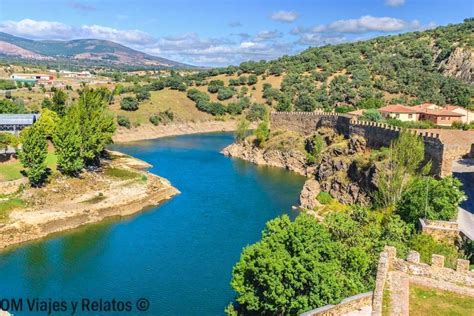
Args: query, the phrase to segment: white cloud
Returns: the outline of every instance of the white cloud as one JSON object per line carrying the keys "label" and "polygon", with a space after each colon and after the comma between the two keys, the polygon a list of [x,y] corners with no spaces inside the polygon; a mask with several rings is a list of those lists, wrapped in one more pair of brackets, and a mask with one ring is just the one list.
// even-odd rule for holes
{"label": "white cloud", "polygon": [[405,0],[385,0],[385,4],[392,7],[396,7],[401,6],[405,4]]}
{"label": "white cloud", "polygon": [[282,37],[282,33],[276,30],[271,31],[265,30],[258,33],[255,38],[256,41],[263,41],[274,40]]}
{"label": "white cloud", "polygon": [[41,21],[37,21],[30,19],[24,19],[20,21],[8,21],[0,22],[0,31],[19,36],[24,36],[29,38],[38,39],[68,39],[73,29],[72,27],[59,22]]}
{"label": "white cloud", "polygon": [[290,23],[293,22],[298,18],[299,14],[295,12],[291,11],[277,11],[279,12],[275,12],[271,15],[271,19],[277,21],[286,23]]}
{"label": "white cloud", "polygon": [[59,22],[49,21],[38,21],[30,19],[24,19],[20,21],[8,21],[0,22],[0,31],[14,35],[21,36],[33,39],[51,39],[66,40],[82,38],[88,38],[108,40],[113,41],[127,45],[140,45],[149,44],[155,41],[152,36],[144,32],[137,30],[120,30],[113,28],[97,25],[83,25],[79,27],[70,26]]}
{"label": "white cloud", "polygon": [[418,20],[408,21],[403,20],[391,17],[375,17],[368,15],[355,19],[338,20],[326,25],[318,25],[310,28],[298,27],[291,31],[292,34],[317,33],[356,33],[379,32],[395,32],[411,30],[418,30],[423,28]]}

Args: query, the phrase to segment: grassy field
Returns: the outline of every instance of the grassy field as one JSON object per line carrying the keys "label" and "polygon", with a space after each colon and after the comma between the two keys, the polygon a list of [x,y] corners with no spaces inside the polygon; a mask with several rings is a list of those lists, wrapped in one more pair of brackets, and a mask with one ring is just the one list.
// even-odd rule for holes
{"label": "grassy field", "polygon": [[[18,159],[14,159],[1,163],[0,164],[0,181],[10,181],[22,178],[24,176],[21,172],[23,169],[23,167]],[[54,172],[56,171],[57,157],[53,152],[49,152],[46,159],[47,166]]]}
{"label": "grassy field", "polygon": [[165,90],[151,92],[151,99],[141,103],[137,111],[124,111],[120,109],[120,98],[117,98],[111,108],[117,115],[122,115],[128,117],[132,123],[141,123],[139,124],[149,123],[149,117],[154,114],[169,109],[174,113],[176,121],[203,121],[212,119],[212,116],[198,110],[197,109],[194,102],[186,97],[186,92],[181,92],[176,90],[164,89]]}
{"label": "grassy field", "polygon": [[411,315],[452,316],[473,315],[474,307],[474,297],[463,296],[455,293],[426,288],[418,286],[412,285],[410,287],[410,306],[409,311]]}

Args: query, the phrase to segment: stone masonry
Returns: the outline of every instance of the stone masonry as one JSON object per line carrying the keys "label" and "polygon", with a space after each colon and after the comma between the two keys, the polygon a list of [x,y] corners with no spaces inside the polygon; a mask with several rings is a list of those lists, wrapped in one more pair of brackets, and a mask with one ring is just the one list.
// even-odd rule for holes
{"label": "stone masonry", "polygon": [[[400,133],[401,129],[399,128],[380,123],[359,121],[347,115],[343,114],[319,112],[272,112],[270,117],[271,121],[271,127],[275,129],[286,129],[306,134],[310,134],[317,129],[322,127],[331,128],[346,137],[357,135],[361,136],[365,138],[369,147],[373,148],[388,147],[393,140],[397,138]],[[432,160],[432,167],[431,174],[443,177],[451,174],[451,169],[452,161],[460,158],[466,155],[472,154],[474,143],[474,132],[453,130],[438,130],[434,131],[418,130],[410,130],[423,138],[425,145],[425,161]]]}

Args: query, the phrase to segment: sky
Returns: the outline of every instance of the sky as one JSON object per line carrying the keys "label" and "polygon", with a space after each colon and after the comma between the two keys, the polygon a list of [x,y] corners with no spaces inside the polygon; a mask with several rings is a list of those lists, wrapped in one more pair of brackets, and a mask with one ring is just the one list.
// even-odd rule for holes
{"label": "sky", "polygon": [[129,1],[119,0],[83,1],[39,0],[0,0],[0,31],[27,38],[42,40],[46,39],[65,40],[84,38],[94,38],[114,41],[149,54],[199,66],[224,66],[248,60],[274,59],[283,55],[293,55],[309,47],[367,39],[378,36],[427,29],[442,25],[461,22],[466,18],[474,16],[474,0],[275,0],[137,0]]}

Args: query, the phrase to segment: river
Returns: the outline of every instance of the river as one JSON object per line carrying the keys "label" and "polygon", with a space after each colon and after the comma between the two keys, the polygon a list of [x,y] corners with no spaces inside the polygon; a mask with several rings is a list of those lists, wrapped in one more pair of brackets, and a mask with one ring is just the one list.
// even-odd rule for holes
{"label": "river", "polygon": [[0,254],[0,298],[34,298],[60,300],[77,300],[82,298],[133,301],[143,297],[150,301],[150,309],[143,313],[131,312],[142,315],[222,315],[225,307],[235,296],[230,284],[233,266],[238,260],[243,247],[258,240],[267,221],[282,214],[297,215],[290,207],[297,204],[299,192],[305,179],[297,174],[274,168],[256,166],[246,162],[225,157],[218,152],[233,141],[231,133],[218,133],[171,137],[156,140],[114,145],[112,149],[121,151],[151,163],[153,167],[150,171],[169,179],[182,193],[160,206],[151,208],[130,218],[108,221],[28,244],[6,253]]}

